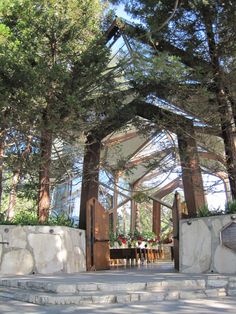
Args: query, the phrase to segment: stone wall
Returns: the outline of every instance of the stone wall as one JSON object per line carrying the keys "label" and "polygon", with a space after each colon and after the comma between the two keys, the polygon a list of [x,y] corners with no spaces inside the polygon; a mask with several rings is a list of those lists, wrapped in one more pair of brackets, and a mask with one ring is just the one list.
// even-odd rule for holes
{"label": "stone wall", "polygon": [[0,244],[0,274],[3,275],[7,274],[18,275],[23,275],[36,273],[40,274],[67,273],[81,272],[86,270],[85,248],[85,232],[86,231],[67,227],[57,226],[26,226],[0,225],[0,242],[8,242],[8,244]]}
{"label": "stone wall", "polygon": [[[180,220],[180,272],[187,273],[201,273],[208,272],[215,273],[236,274],[236,251],[225,246],[222,240],[222,231],[230,228],[235,230],[236,225],[236,215],[221,215],[219,216]],[[234,247],[236,243],[236,238],[232,232],[232,246]]]}

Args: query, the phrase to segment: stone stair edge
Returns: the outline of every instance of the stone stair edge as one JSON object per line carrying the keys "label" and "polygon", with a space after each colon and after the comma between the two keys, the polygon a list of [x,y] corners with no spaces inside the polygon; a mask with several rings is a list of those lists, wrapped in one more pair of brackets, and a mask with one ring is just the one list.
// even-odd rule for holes
{"label": "stone stair edge", "polygon": [[56,283],[57,282],[52,283],[35,281],[8,281],[0,280],[0,286],[16,288],[24,290],[31,290],[47,292],[60,293],[66,292],[69,293],[75,293],[79,291],[99,291],[97,290],[106,291],[113,291],[122,290],[126,291],[144,290],[149,290],[161,288],[174,288],[178,287],[185,288],[204,288],[206,285],[205,281],[201,280],[191,280],[173,281],[175,280],[165,281],[165,280],[153,282],[140,282],[132,283],[134,282],[116,283],[88,283],[84,284],[76,283],[78,284]]}
{"label": "stone stair edge", "polygon": [[187,279],[174,279],[154,281],[142,282],[134,282],[100,283],[72,283],[67,283],[43,281],[35,280],[37,281],[30,280],[4,279],[0,279],[0,287],[12,288],[21,289],[26,291],[31,290],[39,292],[47,292],[56,294],[69,293],[78,294],[79,292],[86,291],[93,293],[98,291],[111,292],[116,292],[122,290],[127,293],[139,290],[150,291],[161,291],[161,289],[166,289],[173,290],[179,288],[182,290],[187,289],[195,290],[198,289],[203,289],[226,288],[234,293],[236,286],[236,280],[232,279],[232,277],[220,276],[201,279],[197,278]]}
{"label": "stone stair edge", "polygon": [[[94,295],[61,295],[51,294],[51,295],[40,293],[28,292],[20,292],[13,295],[12,294],[12,298],[17,300],[37,304],[79,304],[102,303],[128,303],[138,301],[146,301],[150,300],[155,301],[174,300],[181,299],[186,299],[203,298],[216,296],[220,297],[226,296],[225,291],[218,289],[211,289],[210,294],[208,290],[204,290],[199,289],[198,291],[184,291],[174,290],[158,292],[142,291],[132,292],[128,293],[124,292],[122,293],[108,294],[102,293]],[[11,298],[10,294],[4,297]]]}

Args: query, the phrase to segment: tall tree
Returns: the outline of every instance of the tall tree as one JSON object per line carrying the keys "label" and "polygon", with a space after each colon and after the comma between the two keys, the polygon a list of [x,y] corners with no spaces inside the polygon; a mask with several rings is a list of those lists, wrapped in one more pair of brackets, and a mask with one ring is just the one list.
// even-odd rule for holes
{"label": "tall tree", "polygon": [[[191,75],[188,80],[182,81],[178,88],[169,85],[169,89],[164,86],[162,95],[190,113],[213,125],[220,127],[225,149],[226,160],[232,195],[236,199],[236,155],[235,126],[236,122],[235,87],[236,35],[236,19],[235,15],[236,3],[229,0],[224,1],[212,0],[198,0],[194,1],[186,0],[176,0],[154,1],[136,0],[130,1],[123,0],[111,2],[124,3],[126,11],[133,17],[136,24],[132,29],[132,35],[142,42],[150,45],[155,51],[158,57],[161,51],[165,51],[170,55],[177,56],[184,65],[183,74],[187,66],[192,69]],[[155,92],[160,95],[160,90]]]}
{"label": "tall tree", "polygon": [[40,222],[45,222],[48,216],[50,203],[51,155],[54,139],[66,140],[72,143],[76,137],[75,133],[88,132],[91,127],[101,124],[104,118],[111,111],[114,115],[114,107],[119,106],[119,101],[114,102],[114,95],[111,95],[111,84],[116,89],[116,85],[109,70],[104,72],[109,60],[109,53],[101,40],[99,45],[97,40],[101,35],[100,30],[102,7],[100,0],[39,0],[12,0],[10,1],[0,1],[0,11],[1,21],[0,34],[3,39],[1,46],[0,63],[7,59],[6,65],[2,70],[1,77],[4,84],[8,88],[11,101],[5,99],[6,106],[10,106],[12,111],[18,114],[18,123],[25,124],[29,129],[33,126],[34,136],[38,136],[40,157],[39,168],[39,190],[38,213]]}

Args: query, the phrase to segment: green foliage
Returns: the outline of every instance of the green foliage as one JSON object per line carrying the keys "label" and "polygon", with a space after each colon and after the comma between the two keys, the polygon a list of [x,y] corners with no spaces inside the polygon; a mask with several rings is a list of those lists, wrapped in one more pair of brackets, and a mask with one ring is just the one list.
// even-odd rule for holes
{"label": "green foliage", "polygon": [[229,201],[225,206],[225,214],[235,214],[236,212],[236,200],[231,200],[233,201]]}
{"label": "green foliage", "polygon": [[[103,8],[101,0],[49,0],[45,1],[33,0],[0,0],[0,66],[1,70],[0,81],[0,107],[1,113],[6,113],[5,121],[0,117],[0,128],[8,130],[4,164],[4,171],[12,172],[15,168],[20,169],[20,177],[17,204],[21,198],[37,199],[38,187],[38,172],[47,164],[50,177],[59,182],[74,171],[75,158],[68,148],[75,144],[81,134],[86,134],[92,129],[103,132],[106,127],[105,118],[110,115],[115,118],[117,109],[121,107],[123,99],[121,94],[117,95],[119,84],[115,81],[112,69],[106,71],[110,57],[109,51],[101,39],[102,35],[100,28]],[[53,147],[51,162],[42,158],[42,152],[47,150],[49,157]],[[52,135],[52,141],[43,150],[45,137]],[[22,155],[28,143],[30,138],[29,153]],[[59,143],[59,149],[55,144],[55,138]],[[113,123],[112,119],[107,123]]]}
{"label": "green foliage", "polygon": [[[18,210],[20,211],[17,211],[14,217],[11,221],[5,219],[4,215],[0,215],[0,224],[24,225],[41,225],[43,224],[39,223],[36,211],[22,210]],[[55,226],[64,226],[73,227],[73,221],[65,214],[61,214],[53,217],[51,215],[46,222],[45,221],[44,225]]]}
{"label": "green foliage", "polygon": [[156,237],[155,233],[151,231],[143,231],[142,234],[141,234],[144,239],[148,241],[149,240],[157,238]]}
{"label": "green foliage", "polygon": [[142,192],[139,192],[137,193],[132,197],[135,202],[139,203],[143,203],[148,201],[149,199],[148,195]]}
{"label": "green foliage", "polygon": [[73,227],[73,221],[68,217],[69,216],[65,214],[61,214],[55,217],[52,217],[50,216],[47,222],[48,225],[53,225],[64,226]]}
{"label": "green foliage", "polygon": [[198,210],[197,217],[207,217],[221,215],[226,213],[224,212],[218,208],[213,210],[210,210],[208,206],[209,205],[205,205],[201,207]]}
{"label": "green foliage", "polygon": [[140,216],[140,223],[141,229],[142,231],[151,232],[152,230],[152,201],[151,203],[149,199],[149,201],[145,201],[139,204]]}
{"label": "green foliage", "polygon": [[12,225],[13,224],[19,225],[17,224],[24,225],[37,225],[38,223],[37,213],[35,211],[31,211],[21,210],[17,212],[16,213],[12,221]]}
{"label": "green foliage", "polygon": [[[16,203],[14,209],[14,210],[16,213],[22,210],[23,207],[24,209],[24,211],[28,211],[30,212],[34,211],[34,208],[36,208],[36,198],[32,197],[31,199],[30,196],[30,195],[23,197],[24,196],[20,193],[19,192],[19,197],[16,198]],[[4,192],[2,200],[1,208],[1,212],[4,213],[6,212],[9,205],[9,198],[8,189],[7,191],[4,187]],[[34,192],[35,194],[35,191]],[[33,195],[34,197],[34,194]]]}
{"label": "green foliage", "polygon": [[113,247],[116,240],[116,235],[111,231],[110,230],[109,235],[110,246]]}
{"label": "green foliage", "polygon": [[200,217],[206,217],[210,216],[210,211],[208,206],[206,205],[203,206],[198,209],[198,213],[197,216]]}

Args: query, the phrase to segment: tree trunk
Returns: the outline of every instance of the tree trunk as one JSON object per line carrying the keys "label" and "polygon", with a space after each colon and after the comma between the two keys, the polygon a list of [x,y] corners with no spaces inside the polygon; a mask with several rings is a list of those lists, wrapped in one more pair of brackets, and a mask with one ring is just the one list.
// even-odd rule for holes
{"label": "tree trunk", "polygon": [[227,170],[229,177],[230,186],[233,199],[236,199],[236,138],[235,115],[234,117],[235,109],[229,100],[227,90],[224,83],[224,75],[222,72],[220,64],[220,57],[218,52],[218,48],[215,40],[214,25],[214,21],[212,21],[212,13],[208,8],[208,11],[205,7],[202,13],[204,18],[206,29],[209,51],[211,59],[211,64],[214,76],[215,90],[216,97],[218,105],[218,111],[220,116],[222,137],[224,142],[226,159]]}
{"label": "tree trunk", "polygon": [[188,209],[188,213],[189,217],[196,217],[197,214],[200,208],[205,205],[205,200],[203,184],[199,159],[193,124],[189,121],[185,126],[185,131],[182,128],[177,131],[178,142],[179,154],[181,163],[182,171],[182,179],[186,204]]}
{"label": "tree trunk", "polygon": [[221,122],[222,136],[224,141],[226,158],[227,172],[228,172],[229,180],[232,196],[233,199],[236,199],[236,136],[235,129],[233,121],[232,112],[227,109],[227,107],[223,105],[220,99],[218,100],[219,108],[221,108]]}
{"label": "tree trunk", "polygon": [[142,230],[141,223],[141,217],[140,208],[140,204],[136,204],[136,208],[135,219],[135,230],[139,232],[143,231]]}
{"label": "tree trunk", "polygon": [[0,137],[0,210],[1,208],[2,202],[3,184],[2,182],[3,178],[3,169],[4,153],[5,145],[6,129],[7,125],[6,121],[8,113],[8,112],[7,108],[2,114],[1,120]]}
{"label": "tree trunk", "polygon": [[17,186],[19,181],[20,175],[20,169],[16,169],[13,173],[12,183],[12,187],[11,187],[9,203],[7,211],[7,218],[8,220],[12,220],[14,217],[16,201],[17,191]]}
{"label": "tree trunk", "polygon": [[38,213],[38,218],[40,223],[44,223],[48,218],[50,206],[50,166],[51,162],[52,142],[52,134],[51,130],[50,130],[45,127],[41,132],[41,161],[39,173],[39,190]]}
{"label": "tree trunk", "polygon": [[161,235],[161,204],[158,202],[154,200],[153,199],[153,203],[152,220],[152,231],[155,233],[158,240],[159,241],[160,241]]}
{"label": "tree trunk", "polygon": [[83,174],[81,192],[80,210],[79,223],[79,228],[86,230],[86,204],[89,199],[94,197],[98,200],[99,178],[99,167],[100,159],[101,141],[95,137],[90,135],[87,139],[84,156],[83,169]]}

